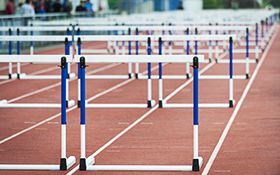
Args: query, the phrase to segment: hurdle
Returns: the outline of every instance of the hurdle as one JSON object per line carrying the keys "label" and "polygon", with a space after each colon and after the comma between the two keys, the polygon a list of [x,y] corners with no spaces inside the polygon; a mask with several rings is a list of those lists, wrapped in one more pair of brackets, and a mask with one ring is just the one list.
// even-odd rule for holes
{"label": "hurdle", "polygon": [[[81,45],[82,47],[81,43],[84,41],[109,41],[107,40],[114,41],[128,41],[131,45],[131,41],[135,41],[136,43],[136,56],[138,53],[138,41],[143,41],[147,42],[147,38],[150,36],[142,35],[132,35],[134,36],[128,35],[122,35],[118,36],[114,35],[113,36],[103,35],[98,35],[94,36],[88,35],[81,35],[79,36],[74,36],[75,41],[78,41],[78,53],[79,55],[83,54],[82,52]],[[132,78],[133,76],[133,75],[130,68],[128,71],[128,75],[88,75],[87,74],[86,79],[123,79]],[[129,47],[129,54],[131,54],[131,46],[130,44]]]}
{"label": "hurdle", "polygon": [[[149,63],[172,62],[179,62],[184,63],[193,61],[194,77],[194,85],[193,87],[194,91],[193,100],[194,98],[193,119],[193,161],[192,165],[92,165],[95,163],[95,159],[92,155],[86,160],[86,141],[85,137],[86,131],[85,132],[86,120],[86,111],[85,88],[85,73],[86,63],[91,62],[101,62],[96,58],[92,57],[84,56],[75,57],[75,62],[80,62],[81,82],[81,93],[81,104],[80,113],[81,145],[81,154],[79,168],[82,172],[87,170],[92,171],[97,171],[101,170],[106,171],[161,171],[199,171],[203,163],[203,158],[198,156],[198,72],[199,62],[204,60],[203,56],[172,55],[170,60],[170,55],[167,56],[163,55],[150,55],[146,56],[138,55],[129,55],[125,57],[121,57],[111,58],[115,61],[120,62],[130,62]],[[108,58],[103,60],[103,62],[111,62],[112,60]]]}
{"label": "hurdle", "polygon": [[[17,55],[20,55],[20,47],[19,42],[22,41],[30,41],[34,42],[41,41],[52,41],[63,42],[64,40],[65,46],[65,54],[68,55],[69,55],[69,43],[68,41],[72,40],[72,36],[65,36],[47,35],[43,36],[39,35],[33,35],[31,36],[0,36],[0,41],[10,41],[8,42],[16,41],[18,42],[17,47]],[[60,77],[58,74],[57,76],[53,75],[33,75],[35,76],[28,75],[24,74],[26,73],[21,73],[20,62],[20,60],[17,64],[17,78],[20,79],[60,79]],[[70,78],[76,77],[74,73],[69,73],[68,76]],[[11,53],[11,48],[8,49],[10,50],[9,52]],[[68,68],[68,64],[67,62],[67,66]]]}
{"label": "hurdle", "polygon": [[[258,55],[257,53],[262,52],[258,50],[258,43],[256,39],[256,59],[255,60],[249,59],[249,51],[250,53],[249,46],[249,30],[247,27],[246,32],[246,47],[245,51],[244,49],[235,49],[231,52],[236,53],[246,53],[246,59],[237,60],[231,61],[234,63],[245,63],[245,65],[246,79],[250,78],[249,77],[249,63],[257,63],[258,61]],[[216,62],[219,63],[229,63],[229,60],[218,60],[217,58]]]}
{"label": "hurdle", "polygon": [[[138,29],[132,26],[77,26],[77,33],[79,33],[82,31],[106,31],[111,32],[109,31],[114,31],[114,35],[112,36],[118,36],[118,31],[122,31],[122,35],[129,34],[127,35],[131,35],[131,31],[133,30],[137,33],[135,34],[138,35]],[[119,53],[119,47],[121,46],[122,50],[122,54],[125,54],[130,52],[132,53],[136,53],[136,52],[125,49],[125,45],[129,45],[127,42],[129,41],[122,41],[122,45],[119,45],[117,41],[107,40],[107,49],[82,49],[81,51],[83,54],[88,53],[95,54],[99,53],[100,54],[106,54],[115,52],[116,55],[120,54]],[[146,50],[144,49],[138,49],[138,53],[146,53]],[[136,43],[135,46],[138,46]],[[130,43],[131,45],[132,47],[132,43]],[[113,48],[113,49],[111,48],[112,46]]]}
{"label": "hurdle", "polygon": [[[39,165],[25,164],[27,165],[19,164],[0,164],[0,170],[67,170],[71,167],[76,163],[76,159],[73,155],[68,158],[66,156],[66,86],[67,72],[67,68],[66,63],[72,59],[68,56],[62,56],[61,59],[61,66],[60,64],[61,70],[61,102],[60,106],[61,110],[61,153],[60,164],[58,165]],[[46,57],[44,58],[29,57],[28,60],[30,62],[35,62],[39,60],[43,62],[45,61]],[[61,58],[59,56],[55,56],[55,57],[48,58],[55,62],[60,62],[59,58]],[[18,59],[14,58],[13,59],[14,61],[18,61]]]}
{"label": "hurdle", "polygon": [[[0,62],[12,62],[37,63],[43,64],[48,63],[58,63],[58,59],[56,59],[61,57],[61,55],[0,55]],[[8,103],[8,101],[4,99],[0,101],[0,108],[61,108],[61,104],[49,103]],[[69,96],[68,95],[68,78],[66,78],[66,98],[65,103],[66,101],[66,106],[69,107],[73,106],[76,102],[73,100],[68,101]],[[67,69],[67,62],[72,61],[72,59],[70,55],[68,55],[63,57],[67,58],[66,67]]]}
{"label": "hurdle", "polygon": [[[229,76],[213,75],[199,75],[198,79],[229,79],[229,103],[200,103],[199,102],[198,107],[203,108],[225,108],[232,107],[235,105],[235,101],[233,98],[233,67],[232,60],[233,62],[232,53],[232,48],[233,38],[234,37],[230,36],[229,41],[229,53],[230,61],[229,72]],[[163,100],[163,90],[162,79],[162,69],[160,65],[159,70],[159,107],[162,108],[192,108],[193,106],[193,104],[189,103],[167,103],[167,101],[165,100]]]}
{"label": "hurdle", "polygon": [[[72,27],[62,27],[56,26],[50,27],[52,26],[45,26],[43,27],[33,26],[31,23],[30,26],[28,26],[14,27],[14,31],[17,31],[17,33],[22,32],[20,31],[30,32],[30,36],[32,36],[34,32],[42,32],[51,31],[60,32],[64,32],[68,35],[70,35],[70,31],[72,30]],[[34,53],[34,48],[33,41],[30,41],[30,54],[33,55]],[[70,53],[72,50],[72,45],[71,43],[72,39],[68,38],[68,42],[70,43]],[[72,53],[69,54],[72,55]]]}
{"label": "hurdle", "polygon": [[[160,37],[161,39],[161,41],[183,41],[187,42],[187,56],[189,53],[189,42],[187,41],[195,41],[195,51],[197,51],[197,41],[199,40],[203,41],[216,40],[229,40],[229,39],[231,36],[234,41],[236,39],[236,35],[188,35],[188,33],[187,31],[187,35],[154,35],[153,38],[154,41],[159,41]],[[191,77],[191,74],[189,70],[189,66],[190,65],[186,64],[186,75],[162,75],[162,79],[187,79]],[[135,74],[139,74],[138,77],[140,79],[145,79],[148,77],[145,75],[143,75],[137,72],[135,72]],[[162,49],[162,42],[159,42],[159,48],[158,53],[163,54]],[[234,79],[245,79],[245,76],[238,76],[236,75],[235,74]],[[203,77],[206,79],[215,79],[219,77],[211,76],[213,77],[207,76]],[[220,79],[229,79],[229,76],[224,76],[220,77],[218,78]],[[158,79],[158,75],[152,75],[151,78],[154,79]],[[195,52],[194,54],[196,55],[199,53]],[[204,62],[206,63],[210,62],[208,61]]]}
{"label": "hurdle", "polygon": [[[133,103],[123,104],[86,104],[87,109],[88,108],[150,108],[154,106],[156,101],[152,100],[152,92],[151,75],[151,71],[149,71],[148,74],[149,75],[147,81],[148,87],[148,97],[147,104],[137,104]],[[115,60],[122,58],[129,58],[133,55],[86,55],[87,59],[89,59],[88,63],[107,63],[120,62]],[[81,100],[82,98],[80,92],[81,90],[82,74],[81,70],[83,66],[81,66],[79,62],[78,65],[78,107],[81,107]],[[79,55],[75,55],[75,61],[78,62],[78,61],[81,56]],[[135,55],[139,57],[143,58],[147,55]],[[151,64],[148,64],[148,70],[150,70]],[[148,48],[148,55],[152,53],[151,52]],[[150,42],[148,39],[148,44]],[[149,49],[150,48],[150,44],[149,45]]]}
{"label": "hurdle", "polygon": [[[9,62],[8,71],[8,75],[0,75],[0,79],[13,79],[17,78],[17,74],[15,72],[13,75],[12,68],[12,64],[13,63]],[[12,34],[12,28],[10,27],[1,27],[0,30],[3,31],[8,31],[8,35],[11,36]],[[8,41],[9,45],[8,43],[9,50],[8,48],[9,52],[9,55],[12,55],[12,41]],[[2,39],[1,41],[3,41]]]}

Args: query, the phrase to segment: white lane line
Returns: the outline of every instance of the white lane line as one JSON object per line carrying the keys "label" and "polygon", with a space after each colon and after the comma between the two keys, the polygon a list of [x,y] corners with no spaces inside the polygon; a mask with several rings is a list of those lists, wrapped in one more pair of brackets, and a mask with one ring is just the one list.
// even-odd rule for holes
{"label": "white lane line", "polygon": [[251,78],[250,78],[248,83],[239,101],[238,102],[236,107],[233,113],[224,130],[214,150],[203,171],[202,175],[207,175],[218,153],[223,143],[232,124],[243,102],[258,72],[263,62],[264,61],[269,50],[278,32],[278,27],[277,29],[274,34],[274,35],[270,41],[270,42],[262,56],[262,57],[256,67]]}
{"label": "white lane line", "polygon": [[[94,153],[91,156],[95,157],[97,155],[105,149],[115,141],[123,135],[133,127],[144,119],[150,114],[158,108],[158,105],[155,105],[155,106],[138,119],[125,129],[113,138],[100,148]],[[207,65],[205,68],[198,73],[200,74],[204,72],[208,69],[216,63],[214,62],[210,63],[212,64]],[[77,171],[78,169],[79,171],[79,165],[78,165],[69,172],[68,171],[67,175],[71,175]],[[181,90],[183,85],[185,86],[190,83],[193,79],[192,78],[174,91],[179,92],[179,88]],[[165,101],[168,98],[170,98],[176,94],[172,93],[169,96],[164,99]],[[225,54],[220,55],[219,59],[220,58],[224,57],[228,52],[223,53]],[[210,66],[208,65],[212,65]]]}

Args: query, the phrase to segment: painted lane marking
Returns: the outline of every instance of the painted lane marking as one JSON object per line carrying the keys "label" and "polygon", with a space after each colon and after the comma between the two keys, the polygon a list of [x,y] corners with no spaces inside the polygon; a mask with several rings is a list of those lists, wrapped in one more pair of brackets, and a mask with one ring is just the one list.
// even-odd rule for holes
{"label": "painted lane marking", "polygon": [[130,123],[128,122],[118,122],[118,124],[122,125],[126,125]]}
{"label": "painted lane marking", "polygon": [[207,175],[218,153],[223,143],[232,124],[243,102],[259,70],[262,64],[265,59],[268,52],[273,43],[276,36],[278,32],[278,27],[272,38],[270,42],[262,56],[253,73],[252,77],[250,78],[248,83],[242,95],[235,108],[233,113],[224,130],[220,138],[205,167],[202,173],[202,175]]}
{"label": "painted lane marking", "polygon": [[26,121],[23,123],[28,124],[35,124],[37,122],[32,122]]}
{"label": "painted lane marking", "polygon": [[58,122],[46,122],[49,124],[61,124]]}
{"label": "painted lane marking", "polygon": [[152,125],[154,123],[152,122],[142,122],[139,124],[148,125]]}

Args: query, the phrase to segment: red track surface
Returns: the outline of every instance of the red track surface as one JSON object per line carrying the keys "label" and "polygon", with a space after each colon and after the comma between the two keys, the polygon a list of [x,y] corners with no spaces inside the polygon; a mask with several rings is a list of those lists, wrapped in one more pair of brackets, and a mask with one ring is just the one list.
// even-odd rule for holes
{"label": "red track surface", "polygon": [[[211,166],[208,162],[220,138],[238,105],[245,89],[250,80],[234,80],[234,97],[236,104],[234,108],[216,109],[199,109],[199,156],[203,157],[204,162],[200,172],[108,172],[103,171],[91,172],[82,172],[78,170],[74,174],[186,174],[201,174],[206,171],[206,166],[210,165],[209,174],[280,174],[280,141],[279,137],[280,125],[280,96],[279,92],[280,82],[279,56],[280,36],[279,31],[267,54],[265,59],[248,92],[215,158]],[[96,164],[103,164],[164,165],[191,165],[193,153],[192,134],[192,109],[163,109],[157,108],[123,135],[95,156]],[[0,142],[9,137],[42,121],[46,122],[0,144],[0,164],[59,164],[60,156],[60,114],[60,109],[42,109],[0,108]],[[86,157],[92,155],[100,148],[151,109],[86,109]],[[124,81],[131,81],[126,84],[90,102],[94,103],[147,103],[147,80],[86,80],[86,99],[91,97]],[[59,80],[0,80],[0,98],[9,100],[59,82]],[[199,103],[228,103],[228,80],[199,80]],[[72,110],[67,113],[67,157],[74,155],[79,163],[80,155],[80,121],[78,108],[69,108]],[[21,99],[14,102],[60,102],[60,85],[36,94]],[[169,102],[192,102],[192,82],[181,91],[169,100]],[[215,75],[228,75],[228,64],[214,64],[202,74]],[[164,98],[181,85],[187,80],[163,80],[164,90]],[[163,67],[163,74],[184,74],[186,65],[174,64],[169,64]],[[73,169],[66,171],[0,171],[0,174],[65,174]],[[127,74],[127,64],[121,64],[97,74]],[[22,66],[22,72],[31,73],[57,65],[35,65],[30,64]],[[77,100],[77,79],[70,81],[70,99]],[[245,64],[234,64],[234,75],[245,75]],[[158,101],[158,81],[153,79],[153,99]],[[39,54],[63,54],[63,48],[36,53]],[[90,65],[86,72],[105,66],[101,65]],[[252,75],[258,64],[250,64],[250,75]],[[58,68],[44,74],[60,74],[60,69]],[[234,54],[234,58],[245,58],[245,54]],[[146,71],[146,65],[142,64],[140,68],[140,72]],[[200,64],[200,71],[208,64]],[[72,72],[76,72],[76,65],[72,65]],[[0,75],[4,75],[7,71],[0,71]],[[44,121],[56,115],[52,120]],[[254,53],[249,57],[254,60]],[[1,68],[8,65],[0,64]],[[158,74],[156,69],[152,74]],[[228,59],[228,54],[223,58]],[[74,167],[78,166],[77,162]]]}

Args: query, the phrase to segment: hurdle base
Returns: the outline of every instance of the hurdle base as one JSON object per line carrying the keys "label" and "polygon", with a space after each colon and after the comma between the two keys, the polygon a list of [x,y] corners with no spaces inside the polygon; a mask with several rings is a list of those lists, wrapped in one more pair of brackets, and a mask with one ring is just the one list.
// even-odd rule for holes
{"label": "hurdle base", "polygon": [[[103,103],[99,104],[88,104],[87,101],[85,107],[88,108],[149,108],[153,107],[156,103],[155,100],[151,100],[151,102],[147,101],[149,102],[146,104],[135,104],[131,103],[125,104],[101,104]],[[149,104],[150,102],[150,106]]]}
{"label": "hurdle base", "polygon": [[[6,99],[0,101],[0,108],[61,108],[61,104],[60,103],[56,104],[50,103],[8,103]],[[70,100],[68,103],[68,107],[71,107],[75,105],[75,101],[74,100]]]}
{"label": "hurdle base", "polygon": [[[45,79],[61,79],[61,75],[27,75],[24,73],[20,73],[22,74],[17,74],[17,78],[20,79],[40,79],[38,80]],[[75,73],[72,73],[68,75],[68,78],[73,78],[75,77]]]}
{"label": "hurdle base", "polygon": [[86,159],[84,158],[80,158],[79,170],[81,171],[85,171],[87,169],[86,166]]}
{"label": "hurdle base", "polygon": [[[230,78],[230,76],[228,75],[199,75],[199,79],[225,79],[229,80]],[[247,79],[247,77],[243,75],[234,75],[233,74],[232,79]]]}
{"label": "hurdle base", "polygon": [[234,107],[235,103],[235,100],[230,100],[229,103],[229,107]]}
{"label": "hurdle base", "polygon": [[[162,108],[193,108],[193,104],[191,103],[170,103],[170,104],[163,101],[162,106]],[[200,108],[229,108],[230,106],[230,104],[226,103],[199,103],[198,106]]]}
{"label": "hurdle base", "polygon": [[[0,170],[62,170],[61,167],[61,165],[34,165],[30,164],[26,165],[8,164],[1,164],[0,166]],[[65,170],[67,170],[76,163],[76,158],[74,156],[70,156],[66,161],[66,158],[65,158],[66,168]],[[65,165],[63,165],[63,169],[65,166]]]}
{"label": "hurdle base", "polygon": [[[253,59],[245,60],[247,59],[235,59],[231,61],[233,62],[231,63],[247,63],[247,61],[250,63],[256,63],[257,61]],[[216,62],[219,63],[228,63],[226,64],[230,63],[230,60],[228,59],[217,59]]]}
{"label": "hurdle base", "polygon": [[203,163],[203,161],[202,157],[197,157],[199,158],[194,158],[193,160],[192,171],[199,171]]}
{"label": "hurdle base", "polygon": [[128,79],[133,78],[134,74],[132,72],[131,74],[125,75],[86,75],[85,78],[88,79]]}
{"label": "hurdle base", "polygon": [[191,165],[94,165],[95,161],[94,157],[92,156],[85,160],[87,162],[83,162],[84,164],[86,163],[86,166],[83,167],[87,169],[85,170],[94,171],[200,171],[201,168],[203,163],[203,159],[202,157],[198,157],[193,159],[193,164]]}
{"label": "hurdle base", "polygon": [[[189,74],[183,75],[162,75],[162,79],[189,79],[192,75],[190,72]],[[147,75],[143,75],[139,74],[138,77],[138,79],[148,79],[148,76]],[[151,75],[151,79],[159,79],[159,76],[157,75]]]}

